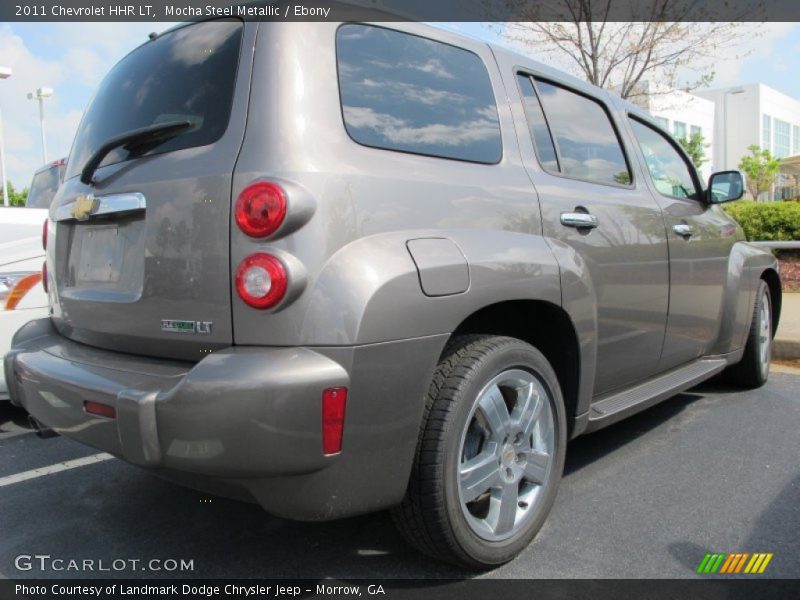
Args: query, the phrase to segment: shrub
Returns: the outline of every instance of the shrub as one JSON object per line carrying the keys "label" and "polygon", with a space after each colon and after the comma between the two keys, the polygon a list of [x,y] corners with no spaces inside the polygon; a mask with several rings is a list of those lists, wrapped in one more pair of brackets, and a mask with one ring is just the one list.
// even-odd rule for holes
{"label": "shrub", "polygon": [[724,210],[741,225],[748,241],[800,241],[800,203],[794,202],[762,202],[740,201],[724,205]]}

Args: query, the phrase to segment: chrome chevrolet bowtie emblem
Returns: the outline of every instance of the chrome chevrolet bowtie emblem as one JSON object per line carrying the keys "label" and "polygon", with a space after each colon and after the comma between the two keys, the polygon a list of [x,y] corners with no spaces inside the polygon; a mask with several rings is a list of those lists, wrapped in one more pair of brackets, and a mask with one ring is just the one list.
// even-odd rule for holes
{"label": "chrome chevrolet bowtie emblem", "polygon": [[70,213],[72,217],[80,221],[87,220],[96,209],[97,207],[97,199],[92,195],[84,196],[86,195],[79,195],[73,203],[70,210]]}

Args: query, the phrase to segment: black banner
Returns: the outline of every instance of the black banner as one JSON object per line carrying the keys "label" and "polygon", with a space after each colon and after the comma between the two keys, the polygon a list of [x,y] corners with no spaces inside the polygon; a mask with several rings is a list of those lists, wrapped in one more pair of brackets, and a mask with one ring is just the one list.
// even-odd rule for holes
{"label": "black banner", "polygon": [[283,21],[426,21],[430,22],[463,21],[490,21],[499,22],[522,21],[674,21],[693,22],[736,21],[743,22],[780,21],[800,21],[800,3],[796,0],[345,0],[336,1],[316,0],[262,0],[4,0],[0,5],[0,21],[52,22],[57,21],[95,22],[110,21],[181,21],[207,18],[236,17],[248,20]]}
{"label": "black banner", "polygon": [[0,580],[0,597],[4,600],[19,599],[74,600],[92,598],[138,600],[142,598],[164,600],[243,598],[285,600],[297,598],[335,598],[345,600],[357,598],[373,598],[377,600],[485,600],[489,598],[515,598],[521,600],[557,599],[582,600],[684,600],[690,598],[696,600],[749,600],[757,598],[800,598],[800,580],[733,579],[715,579],[685,580],[498,580],[482,579],[455,581],[451,580],[300,580],[141,580],[85,579],[63,580]]}

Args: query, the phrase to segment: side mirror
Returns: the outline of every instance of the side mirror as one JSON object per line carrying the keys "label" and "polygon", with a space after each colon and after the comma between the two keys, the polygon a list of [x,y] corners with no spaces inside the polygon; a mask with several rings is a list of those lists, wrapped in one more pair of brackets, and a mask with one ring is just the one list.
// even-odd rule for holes
{"label": "side mirror", "polygon": [[738,200],[743,197],[745,185],[744,176],[740,171],[721,171],[711,175],[708,186],[708,202],[714,204],[723,203]]}

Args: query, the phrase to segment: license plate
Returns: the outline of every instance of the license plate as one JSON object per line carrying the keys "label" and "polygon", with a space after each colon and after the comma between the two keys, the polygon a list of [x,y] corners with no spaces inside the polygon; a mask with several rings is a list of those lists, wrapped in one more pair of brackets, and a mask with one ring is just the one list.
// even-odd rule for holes
{"label": "license plate", "polygon": [[124,254],[124,242],[117,225],[98,226],[82,227],[79,256],[77,262],[77,281],[85,283],[119,283]]}

